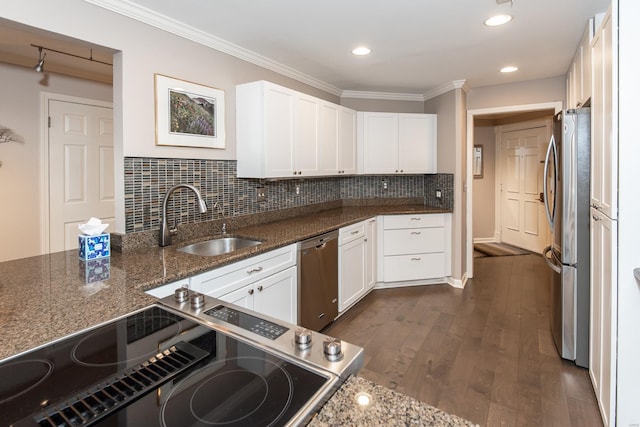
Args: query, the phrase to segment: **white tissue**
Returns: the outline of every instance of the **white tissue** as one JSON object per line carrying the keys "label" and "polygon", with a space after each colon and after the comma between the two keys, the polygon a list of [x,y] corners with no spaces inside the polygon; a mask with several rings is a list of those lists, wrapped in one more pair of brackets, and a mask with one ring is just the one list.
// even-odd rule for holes
{"label": "white tissue", "polygon": [[86,235],[93,236],[98,235],[103,233],[105,229],[110,225],[108,224],[103,224],[100,219],[92,217],[87,223],[78,225],[79,230]]}

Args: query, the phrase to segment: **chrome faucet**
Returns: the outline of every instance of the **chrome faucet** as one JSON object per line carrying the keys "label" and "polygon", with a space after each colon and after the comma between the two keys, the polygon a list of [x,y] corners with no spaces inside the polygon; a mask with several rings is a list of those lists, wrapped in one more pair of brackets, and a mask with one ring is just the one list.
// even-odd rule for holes
{"label": "chrome faucet", "polygon": [[161,247],[171,245],[171,234],[176,232],[178,228],[170,229],[167,222],[167,206],[169,198],[174,191],[180,188],[186,188],[192,190],[195,194],[197,198],[200,213],[205,213],[207,210],[207,206],[200,193],[194,186],[187,184],[177,184],[168,190],[163,200],[161,214],[160,239],[159,243]]}
{"label": "chrome faucet", "polygon": [[226,217],[222,208],[218,202],[214,202],[214,207],[217,211],[221,215],[223,219],[222,230],[222,234],[225,235],[226,233]]}

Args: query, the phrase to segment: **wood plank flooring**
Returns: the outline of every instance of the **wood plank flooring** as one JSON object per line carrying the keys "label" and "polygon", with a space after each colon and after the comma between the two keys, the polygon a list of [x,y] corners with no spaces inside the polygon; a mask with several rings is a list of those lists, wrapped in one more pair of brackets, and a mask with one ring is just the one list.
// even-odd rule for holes
{"label": "wood plank flooring", "polygon": [[549,327],[549,274],[542,258],[537,255],[475,258],[475,278],[469,281],[463,290],[444,285],[375,290],[344,315],[322,331],[365,348],[365,364],[360,376],[481,425],[492,426],[603,426],[600,417],[587,370],[561,359],[555,350]]}

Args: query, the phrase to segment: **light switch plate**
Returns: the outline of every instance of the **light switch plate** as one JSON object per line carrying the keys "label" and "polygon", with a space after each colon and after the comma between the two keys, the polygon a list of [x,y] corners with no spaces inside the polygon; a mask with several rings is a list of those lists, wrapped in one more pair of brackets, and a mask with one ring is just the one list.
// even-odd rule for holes
{"label": "light switch plate", "polygon": [[441,199],[442,197],[442,191],[440,189],[436,189],[435,192],[435,196],[437,199]]}

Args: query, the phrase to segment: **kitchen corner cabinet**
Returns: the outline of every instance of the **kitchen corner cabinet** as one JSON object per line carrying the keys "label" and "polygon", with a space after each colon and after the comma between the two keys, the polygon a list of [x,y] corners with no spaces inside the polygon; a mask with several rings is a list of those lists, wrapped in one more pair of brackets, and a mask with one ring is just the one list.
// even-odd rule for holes
{"label": "kitchen corner cabinet", "polygon": [[591,71],[591,42],[593,38],[594,18],[590,18],[587,23],[586,27],[567,74],[567,108],[579,108],[588,100],[591,95],[592,86]]}
{"label": "kitchen corner cabinet", "polygon": [[358,112],[357,117],[358,134],[357,138],[361,172],[365,174],[420,174],[437,172],[437,115],[429,114]]}
{"label": "kitchen corner cabinet", "polygon": [[321,176],[356,173],[355,116],[355,111],[266,81],[257,81],[236,86],[236,113],[237,163],[238,177],[247,178],[276,178]]}
{"label": "kitchen corner cabinet", "polygon": [[371,260],[369,256],[372,244],[372,240],[368,235],[371,229],[375,229],[375,219],[373,219],[374,223],[373,227],[370,224],[370,220],[360,222],[340,229],[339,232],[338,252],[339,262],[339,281],[338,310],[341,314],[358,301],[372,289],[371,282],[374,278],[372,274],[375,266],[371,264]]}
{"label": "kitchen corner cabinet", "polygon": [[593,89],[591,106],[592,122],[591,169],[591,204],[610,218],[617,219],[617,199],[618,153],[617,128],[614,118],[617,110],[616,89],[618,85],[617,80],[617,57],[614,47],[618,44],[614,37],[616,37],[613,27],[611,14],[607,13],[594,37],[592,45],[593,81]]}
{"label": "kitchen corner cabinet", "polygon": [[381,275],[382,282],[387,283],[425,280],[434,279],[441,279],[451,275],[451,214],[416,214],[414,215],[390,215],[382,217],[382,232],[380,244],[382,249],[379,255],[379,271]]}

